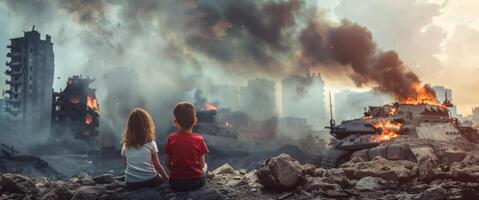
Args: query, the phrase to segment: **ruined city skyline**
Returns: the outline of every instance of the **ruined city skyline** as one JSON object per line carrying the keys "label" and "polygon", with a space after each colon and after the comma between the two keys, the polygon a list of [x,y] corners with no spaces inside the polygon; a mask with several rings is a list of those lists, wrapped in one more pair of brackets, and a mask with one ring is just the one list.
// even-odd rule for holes
{"label": "ruined city skyline", "polygon": [[[203,51],[204,44],[199,42],[209,40],[201,35],[192,35],[188,38],[183,38],[174,31],[183,29],[185,19],[180,18],[174,23],[170,21],[160,21],[156,25],[143,20],[148,16],[160,19],[164,17],[154,11],[162,9],[152,1],[139,1],[138,7],[143,13],[133,9],[130,2],[126,1],[111,2],[107,1],[93,1],[87,5],[74,4],[69,1],[51,1],[7,1],[0,4],[0,8],[4,11],[0,16],[0,22],[6,28],[0,35],[2,45],[9,38],[17,36],[20,31],[29,30],[34,23],[38,29],[53,36],[55,47],[57,72],[54,77],[61,77],[55,80],[55,90],[61,88],[65,78],[74,74],[94,75],[99,79],[119,67],[125,67],[133,70],[140,78],[138,85],[143,88],[142,93],[162,96],[164,92],[155,91],[158,85],[163,85],[167,88],[171,87],[180,92],[172,95],[171,99],[185,99],[193,84],[202,86],[212,84],[246,85],[248,78],[245,73],[260,78],[274,79],[279,81],[290,76],[266,77],[264,73],[250,73],[247,58],[243,69],[238,69],[237,76],[232,76],[231,65],[223,70],[219,63],[207,58],[218,52],[211,49],[202,55],[196,51]],[[396,50],[405,63],[408,69],[414,71],[423,82],[435,85],[443,85],[454,90],[459,112],[468,114],[477,103],[477,98],[471,92],[474,88],[474,70],[471,66],[451,68],[456,62],[450,59],[443,62],[437,59],[438,55],[445,57],[452,55],[454,49],[461,50],[468,41],[454,41],[453,34],[466,34],[465,39],[474,40],[474,24],[467,25],[462,19],[475,18],[470,13],[455,22],[444,20],[445,16],[458,16],[457,10],[469,8],[458,8],[457,3],[447,3],[440,1],[405,1],[400,7],[396,4],[374,1],[368,1],[358,8],[358,13],[351,11],[352,1],[332,1],[299,1],[303,9],[312,9],[322,14],[324,20],[339,23],[339,19],[346,18],[368,29],[379,47],[385,50]],[[256,24],[269,35],[250,33],[259,39],[263,39],[266,46],[282,53],[286,41],[280,41],[284,36],[274,30],[281,32],[291,25],[288,17],[283,24]],[[398,19],[390,14],[380,22],[374,22],[369,15],[362,18],[360,14],[367,5],[373,8],[380,6],[384,10],[399,12],[408,6],[412,8],[410,14],[398,21],[397,29],[391,29],[391,21]],[[339,74],[337,80],[332,80],[331,76],[325,77],[326,90],[336,93],[345,88],[354,88],[354,83]],[[226,30],[234,30],[236,23],[242,24],[226,16],[230,23],[216,23],[209,35],[217,37],[227,34]],[[452,76],[473,76],[462,80],[467,82],[462,85],[454,80],[445,81],[445,74]],[[431,39],[421,41],[421,48],[406,48],[406,45],[415,43],[425,37]],[[295,1],[285,1],[289,7],[273,7],[282,8],[298,9]],[[98,96],[103,101],[107,101],[108,89]],[[457,47],[445,49],[438,44],[443,43]],[[419,15],[420,20],[414,23],[410,23],[414,15]],[[286,58],[284,54],[278,53],[278,62]],[[465,61],[473,63],[468,56],[461,65],[468,65]],[[157,99],[145,98],[147,105]],[[40,8],[35,12],[24,12],[35,7]],[[98,80],[96,86],[109,84]],[[164,7],[173,8],[178,5],[165,4]],[[154,110],[165,110],[166,106],[160,106]],[[153,86],[147,80],[158,80]],[[367,84],[362,90],[375,86]],[[457,71],[451,75],[446,69]],[[177,72],[178,66],[182,67],[182,72]],[[303,20],[301,15],[294,20]],[[145,9],[151,4],[151,10]],[[438,66],[432,66],[434,60]],[[185,83],[187,79],[194,82]],[[399,35],[402,30],[405,35]],[[164,104],[170,104],[168,99]],[[269,56],[259,54],[256,56]]]}

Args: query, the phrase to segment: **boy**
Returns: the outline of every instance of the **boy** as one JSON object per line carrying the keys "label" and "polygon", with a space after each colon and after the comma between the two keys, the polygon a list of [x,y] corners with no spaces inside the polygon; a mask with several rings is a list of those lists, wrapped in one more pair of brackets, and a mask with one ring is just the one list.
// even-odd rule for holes
{"label": "boy", "polygon": [[173,112],[175,125],[178,131],[170,135],[165,146],[165,158],[166,166],[170,171],[169,183],[171,188],[178,191],[188,191],[195,190],[202,187],[206,181],[206,171],[205,154],[209,152],[202,136],[193,132],[193,126],[197,123],[196,110],[194,106],[190,103],[183,102],[176,105]]}

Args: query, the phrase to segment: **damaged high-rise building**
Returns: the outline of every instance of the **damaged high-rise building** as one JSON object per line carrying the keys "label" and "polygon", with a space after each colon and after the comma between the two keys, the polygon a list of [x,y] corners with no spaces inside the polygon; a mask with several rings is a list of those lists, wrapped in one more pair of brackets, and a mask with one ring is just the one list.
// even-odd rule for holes
{"label": "damaged high-rise building", "polygon": [[54,59],[53,44],[49,35],[43,41],[40,37],[40,33],[32,29],[31,31],[25,32],[23,37],[10,39],[11,43],[6,47],[10,49],[6,56],[11,59],[6,62],[7,69],[5,73],[9,78],[6,82],[9,88],[5,91],[6,95],[6,100],[5,110],[8,116],[8,123],[12,129],[21,130],[33,130],[38,131],[45,127],[48,130],[51,118],[52,92],[54,72]]}
{"label": "damaged high-rise building", "polygon": [[95,80],[88,77],[84,78],[76,75],[75,76],[68,78],[67,84],[64,90],[53,94],[52,125],[52,130],[51,139],[61,141],[64,139],[72,138],[84,140],[89,142],[93,142],[93,139],[98,136],[99,118],[99,105],[96,98],[95,90],[89,86]]}

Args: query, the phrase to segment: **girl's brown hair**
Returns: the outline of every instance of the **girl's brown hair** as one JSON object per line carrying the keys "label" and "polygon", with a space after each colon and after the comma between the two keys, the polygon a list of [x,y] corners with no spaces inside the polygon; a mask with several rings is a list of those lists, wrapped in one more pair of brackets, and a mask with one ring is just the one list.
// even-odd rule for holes
{"label": "girl's brown hair", "polygon": [[137,148],[155,139],[155,125],[149,113],[142,109],[137,108],[130,112],[123,135],[122,143],[127,147],[132,147]]}

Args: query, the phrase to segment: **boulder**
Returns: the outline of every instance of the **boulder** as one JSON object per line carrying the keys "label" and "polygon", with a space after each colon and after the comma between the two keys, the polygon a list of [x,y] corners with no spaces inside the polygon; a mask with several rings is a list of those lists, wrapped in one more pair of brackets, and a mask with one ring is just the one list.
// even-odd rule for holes
{"label": "boulder", "polygon": [[311,177],[307,176],[305,179],[305,183],[303,184],[302,189],[305,191],[310,192],[318,190],[324,191],[331,190],[341,190],[341,186],[339,184],[333,183],[329,183],[325,181],[325,178],[317,177]]}
{"label": "boulder", "polygon": [[99,175],[92,178],[95,183],[100,184],[107,184],[111,183],[115,181],[114,176],[111,174],[101,174],[103,175]]}
{"label": "boulder", "polygon": [[314,175],[314,171],[316,168],[314,165],[310,164],[306,164],[302,166],[302,175],[309,175],[313,176]]}
{"label": "boulder", "polygon": [[416,200],[443,200],[447,198],[447,190],[441,187],[435,187],[427,189],[424,193],[423,193],[416,198]]}
{"label": "boulder", "polygon": [[322,168],[316,168],[313,173],[312,176],[319,177],[323,177],[326,172],[326,170]]}
{"label": "boulder", "polygon": [[78,184],[82,186],[91,186],[96,184],[92,177],[85,173],[82,173],[77,176],[73,177],[69,179],[69,182],[74,184]]}
{"label": "boulder", "polygon": [[374,177],[381,178],[385,180],[398,181],[406,181],[412,179],[415,175],[415,170],[413,170],[415,165],[413,162],[405,160],[387,160],[381,157],[377,156],[372,161],[368,161],[353,163],[347,163],[347,165],[342,165],[342,168],[346,174],[350,179],[360,179],[369,176]]}
{"label": "boulder", "polygon": [[72,193],[65,185],[62,181],[57,181],[53,186],[50,191],[41,197],[40,200],[56,200],[71,199],[73,195]]}
{"label": "boulder", "polygon": [[343,169],[328,169],[324,175],[325,179],[326,177],[327,182],[333,183],[337,183],[338,184],[344,188],[349,187],[350,185],[348,178],[346,174]]}
{"label": "boulder", "polygon": [[298,161],[286,154],[281,154],[278,156],[274,157],[267,160],[262,167],[258,170],[257,175],[261,184],[267,189],[278,191],[290,191],[294,189],[299,183],[301,179],[301,175],[302,167]]}
{"label": "boulder", "polygon": [[421,158],[418,162],[415,168],[416,168],[418,177],[420,181],[423,181],[428,182],[433,180],[437,178],[441,172],[441,170],[437,161],[428,156]]}
{"label": "boulder", "polygon": [[382,190],[390,188],[395,186],[396,185],[395,183],[391,181],[387,181],[383,179],[379,178],[373,177],[368,176],[361,179],[354,185],[354,189],[355,189],[362,192],[374,191],[378,190]]}
{"label": "boulder", "polygon": [[39,191],[34,182],[29,178],[28,177],[16,174],[10,174],[9,173],[1,175],[0,180],[0,184],[2,188],[2,190],[12,193],[30,194],[34,194],[35,195],[39,193]]}
{"label": "boulder", "polygon": [[83,186],[76,190],[74,191],[71,200],[88,200],[95,199],[100,196],[101,192],[102,194],[102,189],[98,187],[92,186]]}
{"label": "boulder", "polygon": [[234,170],[235,171],[233,167],[227,163],[223,165],[212,171],[213,174],[234,174]]}
{"label": "boulder", "polygon": [[455,167],[451,167],[451,173],[453,177],[457,180],[459,180],[465,182],[479,182],[479,165],[471,165],[473,166]]}

